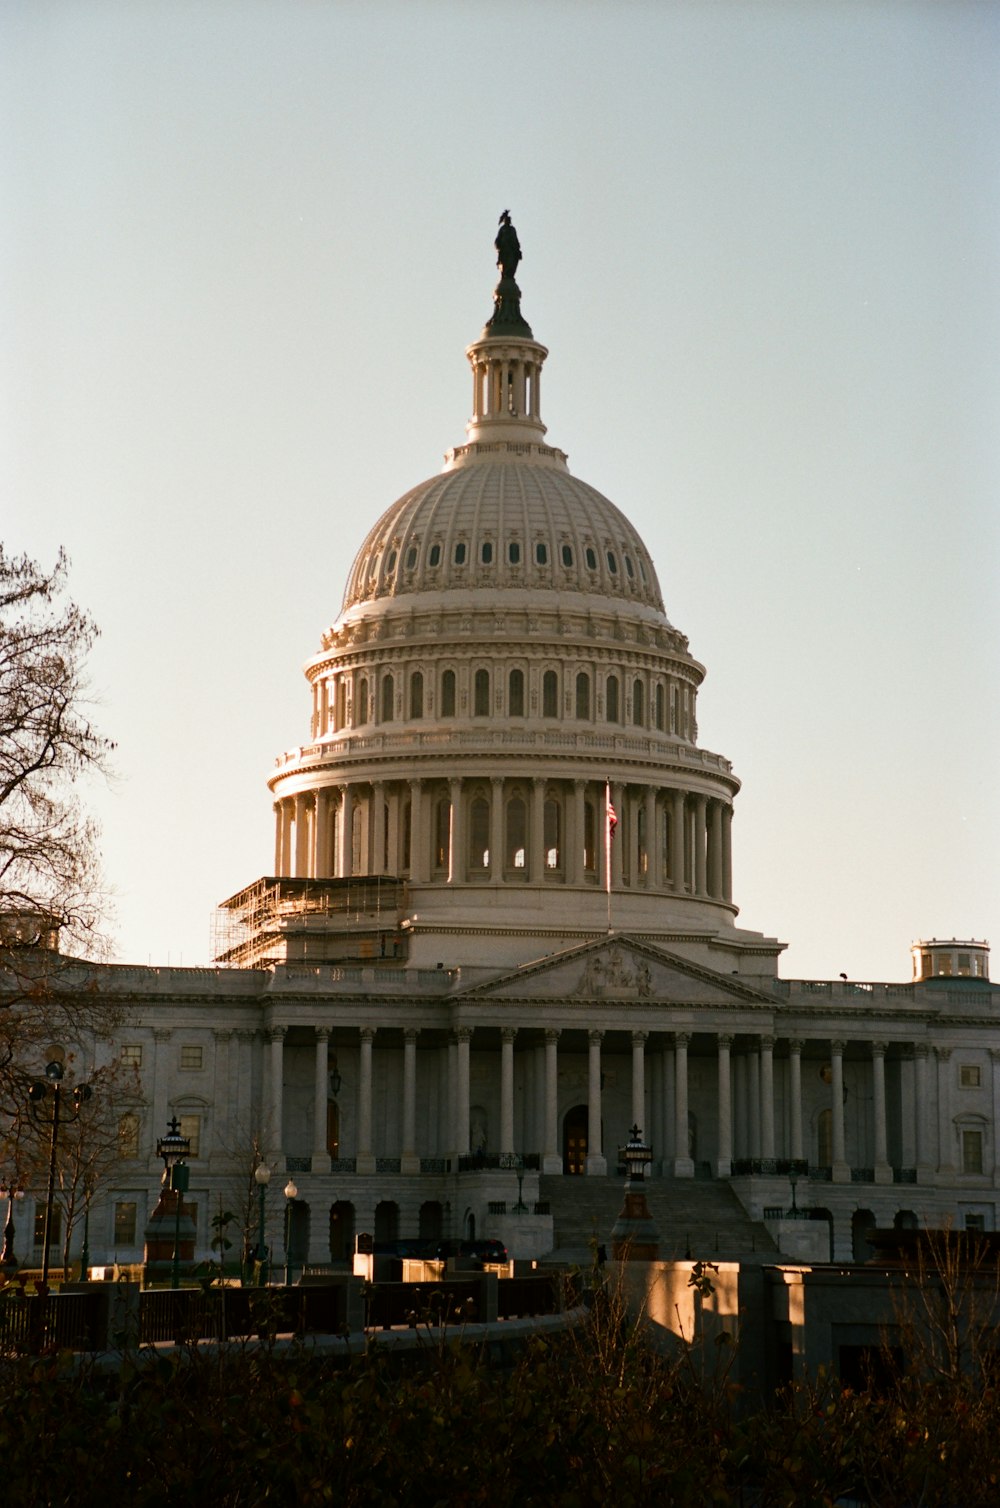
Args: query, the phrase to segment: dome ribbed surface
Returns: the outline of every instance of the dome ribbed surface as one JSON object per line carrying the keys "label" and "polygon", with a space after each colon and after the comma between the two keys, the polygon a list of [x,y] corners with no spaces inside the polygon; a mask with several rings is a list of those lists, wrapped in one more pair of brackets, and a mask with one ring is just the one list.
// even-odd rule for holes
{"label": "dome ribbed surface", "polygon": [[446,593],[471,588],[543,588],[606,596],[616,601],[641,603],[663,612],[663,603],[653,563],[637,532],[617,507],[590,485],[574,478],[564,468],[511,459],[479,462],[442,473],[414,487],[386,511],[366,537],[349,574],[342,610],[360,602],[426,592]]}

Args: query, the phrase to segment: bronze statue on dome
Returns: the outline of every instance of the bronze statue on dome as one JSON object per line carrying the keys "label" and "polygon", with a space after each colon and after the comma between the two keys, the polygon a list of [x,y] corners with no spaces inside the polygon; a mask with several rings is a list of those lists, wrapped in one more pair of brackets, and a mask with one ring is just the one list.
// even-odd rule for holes
{"label": "bronze statue on dome", "polygon": [[509,278],[513,280],[522,255],[516,230],[511,222],[509,210],[504,210],[500,217],[499,224],[500,228],[495,239],[495,246],[497,253],[497,264],[503,279]]}

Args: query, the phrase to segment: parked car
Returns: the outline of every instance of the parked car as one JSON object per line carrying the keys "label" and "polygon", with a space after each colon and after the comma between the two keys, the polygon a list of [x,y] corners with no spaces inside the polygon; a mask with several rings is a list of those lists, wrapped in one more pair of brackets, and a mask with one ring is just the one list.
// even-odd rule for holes
{"label": "parked car", "polygon": [[435,1255],[440,1259],[446,1260],[452,1257],[460,1257],[480,1266],[499,1264],[505,1265],[508,1261],[507,1247],[500,1240],[484,1238],[464,1240],[449,1238],[438,1242]]}

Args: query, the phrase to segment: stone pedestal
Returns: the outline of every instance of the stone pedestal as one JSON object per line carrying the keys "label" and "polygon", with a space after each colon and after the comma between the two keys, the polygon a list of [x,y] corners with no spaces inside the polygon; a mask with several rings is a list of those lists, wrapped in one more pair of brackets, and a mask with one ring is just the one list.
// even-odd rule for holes
{"label": "stone pedestal", "polygon": [[652,1262],[657,1259],[659,1251],[659,1234],[650,1214],[644,1191],[641,1187],[626,1190],[623,1205],[612,1232],[612,1259],[616,1260]]}
{"label": "stone pedestal", "polygon": [[178,1254],[178,1271],[186,1276],[193,1266],[196,1240],[195,1205],[184,1205],[181,1193],[164,1187],[144,1231],[144,1261],[147,1283],[169,1282],[173,1273],[175,1246]]}

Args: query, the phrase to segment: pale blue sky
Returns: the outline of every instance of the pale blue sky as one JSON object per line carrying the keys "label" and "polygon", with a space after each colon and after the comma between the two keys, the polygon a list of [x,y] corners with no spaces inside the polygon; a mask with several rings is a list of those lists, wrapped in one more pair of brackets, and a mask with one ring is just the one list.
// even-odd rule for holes
{"label": "pale blue sky", "polygon": [[352,554],[377,516],[463,439],[471,389],[463,352],[490,312],[496,216],[510,206],[525,252],[518,278],[534,333],[550,347],[542,403],[551,441],[638,525],[656,561],[668,610],[710,672],[700,698],[701,743],[730,757],[744,782],[734,826],[734,884],[744,923],[787,939],[786,976],[907,977],[909,942],[919,935],[997,937],[1000,564],[997,352],[1000,348],[1000,7],[993,4],[511,3],[333,4],[333,0],[7,1],[0,6],[0,416],[0,503],[5,541],[49,561],[66,544],[75,592],[104,629],[90,668],[104,729],[119,742],[117,782],[96,792],[122,960],[205,962],[215,902],[271,867],[274,829],[265,781],[276,753],[306,738],[309,701],[300,666],[335,616]]}

